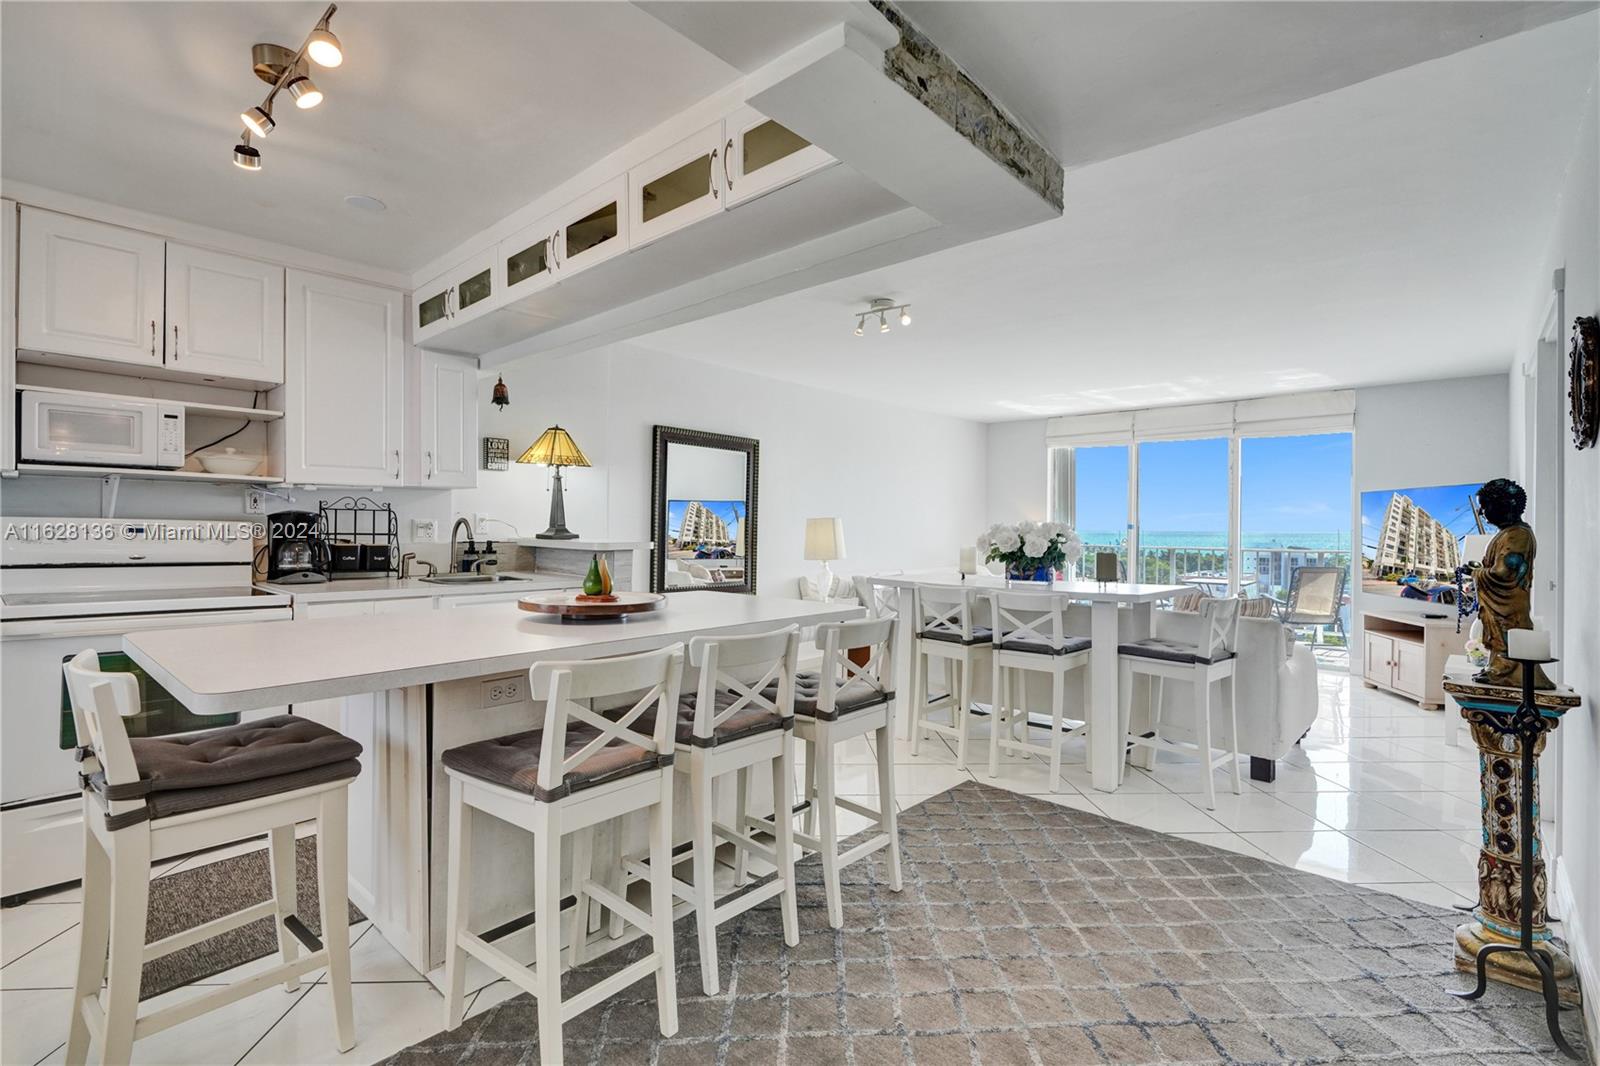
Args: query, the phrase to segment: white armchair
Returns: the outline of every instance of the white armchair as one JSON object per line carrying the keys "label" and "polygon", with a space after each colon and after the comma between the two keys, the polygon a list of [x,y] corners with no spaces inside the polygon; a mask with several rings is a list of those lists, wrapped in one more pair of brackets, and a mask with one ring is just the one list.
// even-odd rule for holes
{"label": "white armchair", "polygon": [[[1317,663],[1308,648],[1292,641],[1293,631],[1275,619],[1242,617],[1239,621],[1235,645],[1238,660],[1234,677],[1238,730],[1237,751],[1250,757],[1251,778],[1268,782],[1275,778],[1276,760],[1286,755],[1314,723],[1318,713]],[[1162,734],[1184,739],[1192,718],[1192,695],[1181,685],[1169,685],[1163,702]],[[1153,636],[1192,643],[1201,639],[1202,616],[1172,611],[1156,611],[1153,618]],[[1215,713],[1218,701],[1213,701],[1212,742],[1220,744],[1230,738],[1226,715]]]}

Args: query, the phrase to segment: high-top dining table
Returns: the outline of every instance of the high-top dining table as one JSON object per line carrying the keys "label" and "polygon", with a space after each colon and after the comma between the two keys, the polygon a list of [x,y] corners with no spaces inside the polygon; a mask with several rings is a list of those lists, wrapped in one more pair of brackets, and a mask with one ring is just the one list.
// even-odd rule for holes
{"label": "high-top dining table", "polygon": [[[918,585],[1063,595],[1091,605],[1091,695],[1089,711],[1091,775],[1096,790],[1114,792],[1119,782],[1118,691],[1118,644],[1124,639],[1142,639],[1151,635],[1153,606],[1189,590],[1191,586],[1073,580],[1048,582],[1011,581],[994,574],[963,575],[953,570],[930,570],[875,576],[870,580],[900,589],[902,618],[911,617],[910,593]],[[915,625],[899,625],[894,665],[897,691],[908,692],[914,650]],[[1126,627],[1119,633],[1119,607],[1130,607]]]}

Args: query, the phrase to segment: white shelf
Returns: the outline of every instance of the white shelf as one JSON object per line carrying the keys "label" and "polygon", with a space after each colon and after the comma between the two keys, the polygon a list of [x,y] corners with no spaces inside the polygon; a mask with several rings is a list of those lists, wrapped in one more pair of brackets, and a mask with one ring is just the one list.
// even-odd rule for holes
{"label": "white shelf", "polygon": [[187,470],[165,470],[125,467],[106,467],[20,462],[17,466],[18,474],[101,478],[114,476],[135,480],[180,480],[215,483],[272,485],[284,483],[282,478],[258,475],[229,475]]}
{"label": "white shelf", "polygon": [[24,384],[20,383],[16,386],[18,391],[29,391],[71,396],[106,398],[121,400],[147,400],[184,406],[188,415],[202,417],[235,418],[256,421],[274,421],[283,418],[282,410],[250,408],[240,406],[208,403],[196,401],[137,395],[104,393],[57,387]]}

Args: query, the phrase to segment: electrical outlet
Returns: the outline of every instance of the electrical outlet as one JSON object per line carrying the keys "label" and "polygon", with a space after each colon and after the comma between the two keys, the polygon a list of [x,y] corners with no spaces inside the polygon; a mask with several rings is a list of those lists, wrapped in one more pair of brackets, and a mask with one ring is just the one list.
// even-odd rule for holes
{"label": "electrical outlet", "polygon": [[433,520],[412,520],[412,538],[414,542],[423,543],[434,543],[437,539],[437,523]]}
{"label": "electrical outlet", "polygon": [[498,706],[507,704],[522,703],[525,699],[525,691],[526,679],[524,675],[517,674],[486,680],[480,683],[481,703],[485,706]]}
{"label": "electrical outlet", "polygon": [[245,491],[245,513],[251,515],[265,515],[266,498],[265,493],[257,489],[250,489]]}
{"label": "electrical outlet", "polygon": [[483,536],[487,535],[487,525],[489,516],[482,513],[474,513],[470,515],[471,521],[471,526],[475,536]]}

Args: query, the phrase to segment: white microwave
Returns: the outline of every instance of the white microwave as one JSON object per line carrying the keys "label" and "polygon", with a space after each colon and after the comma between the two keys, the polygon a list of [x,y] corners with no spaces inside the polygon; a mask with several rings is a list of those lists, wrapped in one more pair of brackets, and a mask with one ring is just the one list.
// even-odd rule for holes
{"label": "white microwave", "polygon": [[24,389],[20,391],[19,460],[81,465],[180,469],[185,463],[185,408],[180,404],[156,400],[88,393],[47,392]]}

